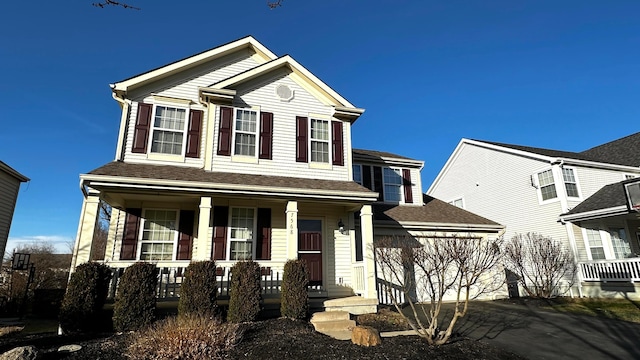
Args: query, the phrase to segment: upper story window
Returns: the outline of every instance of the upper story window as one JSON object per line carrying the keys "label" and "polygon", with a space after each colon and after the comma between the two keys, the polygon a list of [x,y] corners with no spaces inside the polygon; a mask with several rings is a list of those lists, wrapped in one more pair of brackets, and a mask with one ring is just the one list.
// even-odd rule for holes
{"label": "upper story window", "polygon": [[177,230],[178,212],[175,210],[169,210],[147,209],[144,216],[140,244],[140,252],[139,259],[146,261],[173,260],[173,254],[178,234]]}
{"label": "upper story window", "polygon": [[464,208],[463,203],[463,198],[458,198],[451,201],[449,201],[449,204],[453,205],[460,208]]}
{"label": "upper story window", "polygon": [[361,185],[363,184],[362,172],[362,168],[361,165],[353,165],[352,167],[353,177],[353,181]]}
{"label": "upper story window", "polygon": [[230,248],[229,260],[247,260],[253,258],[254,239],[255,219],[255,209],[251,208],[232,208],[231,211],[229,232]]}
{"label": "upper story window", "polygon": [[182,155],[185,135],[186,109],[163,106],[156,106],[152,132],[151,152],[156,153],[178,155]]}
{"label": "upper story window", "polygon": [[252,110],[236,109],[235,116],[235,132],[234,151],[234,155],[256,156],[257,125],[257,112]]}
{"label": "upper story window", "polygon": [[563,178],[568,198],[569,197],[579,197],[578,187],[576,179],[574,175],[574,170],[570,168],[562,168]]}
{"label": "upper story window", "polygon": [[553,175],[552,170],[550,169],[537,174],[539,188],[543,201],[556,198],[557,196]]}
{"label": "upper story window", "polygon": [[624,180],[626,180],[633,179],[637,177],[637,175],[633,174],[624,174]]}
{"label": "upper story window", "polygon": [[383,168],[384,194],[384,200],[390,202],[402,202],[402,189],[403,181],[402,172],[400,169],[388,168]]}
{"label": "upper story window", "polygon": [[310,146],[311,162],[329,163],[329,121],[325,120],[311,119],[310,128]]}

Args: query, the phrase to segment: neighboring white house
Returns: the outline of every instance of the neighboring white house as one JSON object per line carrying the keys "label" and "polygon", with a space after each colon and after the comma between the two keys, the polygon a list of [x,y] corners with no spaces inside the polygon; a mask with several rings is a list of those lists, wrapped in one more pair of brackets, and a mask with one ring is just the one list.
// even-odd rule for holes
{"label": "neighboring white house", "polygon": [[1,254],[4,254],[5,251],[11,224],[17,199],[19,189],[22,182],[26,182],[30,180],[0,160],[0,246]]}
{"label": "neighboring white house", "polygon": [[[436,200],[423,201],[420,173],[424,162],[382,152],[351,149],[351,126],[365,110],[353,105],[289,56],[278,57],[251,36],[224,45],[112,84],[112,95],[122,108],[119,137],[114,161],[80,176],[85,198],[71,268],[90,259],[100,198],[113,207],[104,262],[115,268],[124,268],[136,261],[152,261],[163,269],[159,292],[161,296],[176,296],[183,268],[192,260],[214,259],[218,265],[221,284],[225,283],[230,267],[238,260],[253,259],[263,267],[263,291],[277,293],[284,264],[288,259],[305,259],[311,270],[311,283],[317,294],[331,298],[357,295],[370,300],[378,299],[378,287],[372,250],[374,237],[389,234],[406,234],[410,231],[455,231],[476,232],[484,236],[494,236],[503,229],[501,225]],[[454,214],[447,219],[441,214]]]}
{"label": "neighboring white house", "polygon": [[[536,232],[564,242],[574,253],[579,264],[595,260],[613,263],[640,252],[640,247],[637,240],[638,224],[631,222],[600,223],[595,228],[592,223],[571,220],[584,218],[574,216],[585,200],[597,193],[608,189],[607,185],[640,176],[640,132],[581,152],[569,152],[476,140],[462,139],[428,190],[428,194],[500,223],[506,226],[505,238],[509,238],[519,233]],[[578,275],[582,281],[597,281],[582,272]],[[590,205],[583,211],[590,212],[597,208]],[[609,197],[604,195],[599,197],[600,204],[607,208],[601,199]],[[561,221],[560,214],[567,214]]]}

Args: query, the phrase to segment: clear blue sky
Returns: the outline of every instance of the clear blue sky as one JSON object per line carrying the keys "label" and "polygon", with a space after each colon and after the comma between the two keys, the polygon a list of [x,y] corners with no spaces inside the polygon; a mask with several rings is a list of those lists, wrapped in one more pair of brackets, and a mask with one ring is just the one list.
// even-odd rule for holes
{"label": "clear blue sky", "polygon": [[590,0],[568,1],[470,1],[285,0],[282,7],[270,11],[265,0],[193,1],[122,0],[142,8],[138,11],[112,7],[102,9],[91,6],[92,0],[60,1],[4,1],[0,15],[0,122],[0,159],[32,179],[20,191],[8,246],[31,241],[52,241],[63,251],[75,238],[82,200],[78,176],[113,160],[119,123],[119,106],[111,98],[108,84],[250,34],[278,55],[289,54],[358,107],[368,110],[353,127],[354,147],[388,151],[424,160],[423,183],[425,191],[462,137],[578,151],[640,131],[640,2]]}

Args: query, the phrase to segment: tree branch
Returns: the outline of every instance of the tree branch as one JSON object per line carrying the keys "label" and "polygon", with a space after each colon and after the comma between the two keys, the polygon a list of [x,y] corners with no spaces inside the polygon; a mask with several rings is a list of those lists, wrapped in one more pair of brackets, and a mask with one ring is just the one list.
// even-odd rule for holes
{"label": "tree branch", "polygon": [[126,3],[119,2],[112,0],[104,0],[104,2],[93,3],[92,5],[96,7],[104,8],[106,6],[118,6],[122,7],[126,9],[141,10],[141,8],[130,5]]}

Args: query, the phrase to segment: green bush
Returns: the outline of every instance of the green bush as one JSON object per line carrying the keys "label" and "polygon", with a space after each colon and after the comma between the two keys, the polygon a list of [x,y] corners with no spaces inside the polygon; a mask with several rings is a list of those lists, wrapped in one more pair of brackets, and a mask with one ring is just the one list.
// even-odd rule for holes
{"label": "green bush", "polygon": [[230,291],[229,308],[227,316],[228,321],[237,323],[251,321],[255,320],[260,310],[261,301],[260,268],[259,264],[251,260],[237,262],[231,269],[231,280]]}
{"label": "green bush", "polygon": [[113,319],[114,329],[118,331],[138,330],[152,323],[155,318],[156,295],[157,275],[158,272],[155,264],[139,262],[128,267],[124,272],[120,280],[114,306]]}
{"label": "green bush", "polygon": [[79,265],[71,275],[61,306],[59,318],[61,327],[64,333],[89,332],[100,331],[102,309],[107,297],[109,282],[111,278],[111,270],[107,265],[90,262]]}
{"label": "green bush", "polygon": [[171,317],[158,322],[149,329],[136,334],[127,352],[127,357],[133,360],[208,359],[225,359],[226,352],[241,341],[243,333],[238,324],[222,323],[208,318],[191,316],[180,316],[179,318]]}
{"label": "green bush", "polygon": [[186,268],[180,291],[180,296],[178,308],[178,313],[181,317],[192,315],[206,317],[211,317],[215,314],[216,308],[217,287],[216,278],[216,266],[214,261],[202,261],[200,262],[193,262]]}
{"label": "green bush", "polygon": [[309,272],[305,261],[299,260],[288,260],[284,267],[284,270],[281,293],[281,316],[294,319],[303,319],[307,317],[308,307],[308,299],[307,286],[309,282]]}

